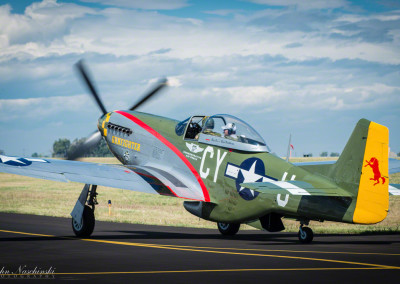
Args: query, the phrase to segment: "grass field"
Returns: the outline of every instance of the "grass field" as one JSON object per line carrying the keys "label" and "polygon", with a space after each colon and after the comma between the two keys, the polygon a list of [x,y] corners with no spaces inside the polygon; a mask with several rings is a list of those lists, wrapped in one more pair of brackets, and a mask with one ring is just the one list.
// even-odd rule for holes
{"label": "grass field", "polygon": [[[182,199],[168,197],[152,194],[146,194],[119,189],[100,187],[98,191],[98,198],[99,204],[96,208],[96,220],[131,223],[208,228],[216,228],[215,223],[199,219],[186,211],[182,205]],[[8,174],[0,173],[0,212],[22,213],[63,217],[68,217],[84,185],[77,183],[65,183],[55,182]],[[381,232],[400,232],[400,197],[390,197],[390,211],[386,219],[379,224],[366,226],[335,223],[329,222],[311,222],[311,226],[316,233],[358,233]],[[298,232],[298,221],[284,220],[286,231]],[[119,163],[115,158],[88,158],[83,161],[106,163]],[[400,183],[400,173],[390,176],[390,183]],[[108,200],[112,201],[111,217],[108,213]],[[292,159],[297,163],[300,159]],[[308,158],[314,160],[320,158]]]}

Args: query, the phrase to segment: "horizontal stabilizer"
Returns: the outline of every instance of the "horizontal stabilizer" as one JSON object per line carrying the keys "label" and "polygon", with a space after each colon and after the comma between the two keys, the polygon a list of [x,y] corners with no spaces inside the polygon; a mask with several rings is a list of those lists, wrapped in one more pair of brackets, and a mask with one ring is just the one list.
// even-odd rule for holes
{"label": "horizontal stabilizer", "polygon": [[244,187],[261,193],[274,194],[284,193],[286,191],[293,195],[301,195],[324,196],[334,196],[351,197],[350,193],[349,193],[344,190],[334,186],[323,188],[315,188],[310,184],[305,182],[299,181],[274,181],[272,182],[266,182],[244,183],[240,185]]}
{"label": "horizontal stabilizer", "polygon": [[400,184],[389,184],[389,195],[400,195]]}
{"label": "horizontal stabilizer", "polygon": [[[291,163],[297,166],[301,167],[312,172],[316,171],[318,172],[322,172],[323,170],[318,171],[317,167],[320,166],[324,167],[335,164],[337,160],[332,160],[328,161],[319,161],[303,162],[299,162]],[[389,158],[389,174],[393,174],[398,173],[400,172],[400,160],[395,158]]]}

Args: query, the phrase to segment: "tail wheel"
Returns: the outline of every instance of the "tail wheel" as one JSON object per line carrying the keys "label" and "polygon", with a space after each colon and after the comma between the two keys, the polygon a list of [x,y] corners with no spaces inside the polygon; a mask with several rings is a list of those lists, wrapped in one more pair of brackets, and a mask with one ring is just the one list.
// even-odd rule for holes
{"label": "tail wheel", "polygon": [[298,237],[301,243],[310,243],[313,239],[313,232],[311,228],[307,227],[300,227],[300,229],[298,233]]}
{"label": "tail wheel", "polygon": [[240,227],[240,223],[223,223],[219,222],[217,223],[219,231],[222,235],[226,235],[230,236],[234,235],[238,232]]}
{"label": "tail wheel", "polygon": [[94,229],[95,225],[95,221],[94,210],[90,207],[86,205],[83,212],[82,219],[81,223],[79,223],[74,219],[72,219],[72,228],[74,232],[77,237],[89,237],[92,233]]}

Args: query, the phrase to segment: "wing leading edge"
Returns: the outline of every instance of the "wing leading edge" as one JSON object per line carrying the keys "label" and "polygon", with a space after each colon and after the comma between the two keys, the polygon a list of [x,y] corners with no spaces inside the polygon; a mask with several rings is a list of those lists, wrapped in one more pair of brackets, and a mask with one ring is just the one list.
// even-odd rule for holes
{"label": "wing leading edge", "polygon": [[203,201],[204,197],[184,186],[180,183],[178,179],[171,174],[163,170],[163,174],[160,174],[161,170],[143,167],[139,168],[120,165],[101,164],[77,161],[13,157],[0,155],[0,172],[8,173],[61,182],[69,182],[69,181],[124,189],[148,193],[164,195]]}

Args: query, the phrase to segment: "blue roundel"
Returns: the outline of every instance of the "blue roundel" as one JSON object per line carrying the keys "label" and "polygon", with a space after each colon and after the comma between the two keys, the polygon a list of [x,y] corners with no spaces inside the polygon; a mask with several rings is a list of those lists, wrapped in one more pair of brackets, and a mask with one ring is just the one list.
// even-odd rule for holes
{"label": "blue roundel", "polygon": [[259,193],[250,189],[242,187],[240,183],[258,182],[262,181],[265,176],[265,168],[264,164],[262,160],[258,158],[249,158],[242,162],[238,174],[236,181],[236,187],[239,194],[243,199],[248,200],[252,200],[256,198],[259,194]]}

